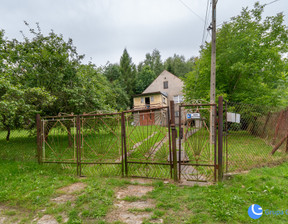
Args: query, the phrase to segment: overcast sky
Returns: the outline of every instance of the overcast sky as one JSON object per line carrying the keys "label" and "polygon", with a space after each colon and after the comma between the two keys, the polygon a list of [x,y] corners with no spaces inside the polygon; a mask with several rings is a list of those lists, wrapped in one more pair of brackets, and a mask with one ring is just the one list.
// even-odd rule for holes
{"label": "overcast sky", "polygon": [[[56,34],[63,34],[65,39],[72,38],[75,46],[80,54],[85,54],[85,58],[84,63],[91,61],[98,66],[105,65],[107,61],[118,64],[124,48],[126,47],[134,63],[138,64],[139,62],[144,60],[146,53],[151,52],[156,48],[160,51],[163,60],[175,53],[189,58],[198,55],[200,45],[202,43],[207,0],[0,0],[1,5],[0,10],[0,29],[4,29],[7,37],[23,40],[20,30],[27,34],[29,33],[23,22],[25,20],[33,27],[38,21],[44,34],[47,34],[52,28]],[[218,0],[217,9],[217,23],[218,25],[232,17],[238,15],[243,7],[253,8],[255,1],[251,0]],[[280,12],[283,12],[285,16],[285,23],[288,27],[288,0],[260,0],[261,4],[272,3],[266,6],[265,15],[275,15]],[[210,41],[210,35],[206,32],[204,36],[204,40]],[[211,20],[211,8],[209,14],[209,24]]]}

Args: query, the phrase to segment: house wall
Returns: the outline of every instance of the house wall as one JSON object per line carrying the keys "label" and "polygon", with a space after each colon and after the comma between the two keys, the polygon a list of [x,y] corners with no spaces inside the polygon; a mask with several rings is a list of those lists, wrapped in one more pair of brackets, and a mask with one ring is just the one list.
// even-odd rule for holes
{"label": "house wall", "polygon": [[[140,96],[134,97],[133,102],[134,100],[134,108],[140,108],[138,109],[143,108],[141,109],[145,108],[145,99],[146,97],[150,97],[150,105],[155,107],[159,106],[157,107],[163,106],[167,106],[167,98],[161,94],[155,94],[157,95],[153,94],[151,95]],[[154,100],[152,103],[151,99],[152,95],[154,98]],[[141,98],[144,98],[143,103],[141,103]],[[163,99],[166,98],[165,104],[163,101]]]}
{"label": "house wall", "polygon": [[[169,101],[173,100],[173,96],[177,95],[181,95],[182,97],[183,93],[182,90],[184,85],[183,81],[171,73],[167,71],[163,71],[151,84],[151,85],[147,87],[148,88],[144,90],[143,94],[147,93],[160,91],[168,94],[168,101],[171,102]],[[166,89],[164,89],[163,83],[164,81],[168,81],[168,88]]]}

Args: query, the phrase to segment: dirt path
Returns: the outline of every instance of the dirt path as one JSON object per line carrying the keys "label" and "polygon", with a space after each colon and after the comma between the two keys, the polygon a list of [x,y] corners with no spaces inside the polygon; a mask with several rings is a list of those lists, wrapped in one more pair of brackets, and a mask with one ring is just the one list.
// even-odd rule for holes
{"label": "dirt path", "polygon": [[[146,218],[146,220],[150,219],[153,213],[152,212],[155,207],[154,201],[150,199],[145,198],[146,194],[155,188],[151,186],[135,185],[128,185],[127,187],[119,190],[116,194],[116,200],[114,203],[114,208],[111,212],[106,215],[106,221],[110,222],[114,222],[119,221],[124,223],[133,224],[141,224]],[[157,220],[153,220],[149,222],[153,223],[163,223],[162,219]],[[139,182],[136,179],[136,183],[144,183],[140,178]]]}

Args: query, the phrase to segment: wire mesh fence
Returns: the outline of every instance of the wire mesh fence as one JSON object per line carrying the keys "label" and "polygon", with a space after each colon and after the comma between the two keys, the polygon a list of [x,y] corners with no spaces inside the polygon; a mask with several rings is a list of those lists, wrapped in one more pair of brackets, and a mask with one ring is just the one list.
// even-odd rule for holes
{"label": "wire mesh fence", "polygon": [[288,115],[287,110],[277,111],[277,109],[265,106],[247,105],[248,104],[232,103],[230,102],[225,104],[225,120],[224,131],[225,131],[224,152],[225,161],[224,163],[226,172],[234,172],[248,170],[254,167],[258,167],[266,165],[279,163],[287,159],[287,143],[282,142],[282,145],[273,154],[273,151],[287,134],[288,128],[287,121],[288,123]]}
{"label": "wire mesh fence", "polygon": [[29,161],[36,161],[37,159],[37,153],[36,155],[37,149],[36,134],[35,130],[19,129],[13,129],[9,131],[8,130],[4,128],[0,128],[0,157],[2,160],[6,160]]}

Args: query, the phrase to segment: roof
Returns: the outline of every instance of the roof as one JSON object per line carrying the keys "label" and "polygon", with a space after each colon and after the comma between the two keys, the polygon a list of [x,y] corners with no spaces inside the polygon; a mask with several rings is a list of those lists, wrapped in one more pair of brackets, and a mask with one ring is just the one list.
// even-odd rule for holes
{"label": "roof", "polygon": [[162,94],[163,95],[166,97],[167,97],[167,93],[159,91],[155,92],[145,93],[134,95],[133,97],[141,96],[152,95]]}

